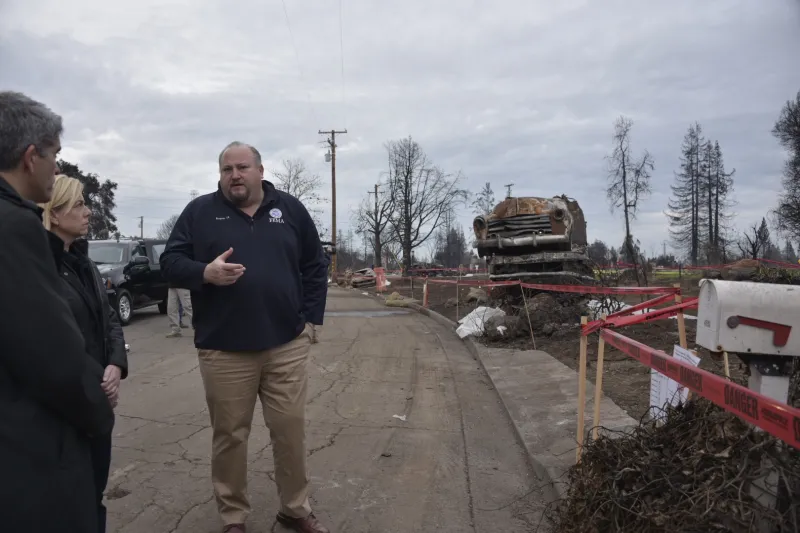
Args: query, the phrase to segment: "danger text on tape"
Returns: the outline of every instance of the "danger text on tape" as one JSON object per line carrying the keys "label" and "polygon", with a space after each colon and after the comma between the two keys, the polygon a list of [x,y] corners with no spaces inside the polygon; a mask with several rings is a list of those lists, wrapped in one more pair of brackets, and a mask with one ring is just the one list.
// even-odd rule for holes
{"label": "danger text on tape", "polygon": [[605,342],[654,369],[660,372],[723,408],[800,450],[800,410],[763,395],[709,372],[694,367],[659,350],[654,349],[609,329],[601,329],[600,334]]}

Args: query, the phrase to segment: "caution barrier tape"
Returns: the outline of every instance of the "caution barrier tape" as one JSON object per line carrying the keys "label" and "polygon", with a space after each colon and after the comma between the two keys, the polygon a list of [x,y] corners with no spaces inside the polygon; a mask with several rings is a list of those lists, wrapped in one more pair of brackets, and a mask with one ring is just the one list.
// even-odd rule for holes
{"label": "caution barrier tape", "polygon": [[666,294],[668,295],[663,295],[628,308],[623,309],[614,313],[609,314],[606,318],[611,318],[619,316],[624,316],[629,315],[641,310],[653,307],[674,299],[674,295]]}
{"label": "caution barrier tape", "polygon": [[460,285],[473,285],[485,287],[500,286],[512,286],[519,285],[525,288],[553,292],[585,294],[620,295],[675,295],[680,293],[680,289],[675,287],[607,287],[572,285],[538,284],[522,283],[518,281],[494,281],[469,279],[451,280],[424,278],[412,278],[425,282],[437,284]]}
{"label": "caution barrier tape", "polygon": [[751,423],[796,448],[800,450],[800,409],[795,408],[744,387],[712,373],[683,362],[662,351],[654,349],[609,329],[601,329],[600,334],[605,342],[645,365],[663,374],[726,410]]}
{"label": "caution barrier tape", "polygon": [[588,294],[619,295],[645,295],[668,294],[674,295],[680,293],[680,289],[675,287],[608,287],[568,285],[540,284],[534,284],[522,283],[521,285],[526,288],[541,290],[545,291],[575,293]]}
{"label": "caution barrier tape", "polygon": [[647,312],[647,313],[610,316],[603,320],[602,319],[593,321],[582,328],[581,333],[584,337],[604,327],[609,327],[618,328],[668,318],[675,315],[684,310],[697,308],[697,297],[692,297],[681,303]]}
{"label": "caution barrier tape", "polygon": [[456,285],[475,286],[488,287],[490,288],[494,286],[512,286],[519,285],[519,281],[509,281],[493,282],[485,280],[466,279],[454,280],[435,279],[427,278],[414,278],[424,282],[435,284]]}

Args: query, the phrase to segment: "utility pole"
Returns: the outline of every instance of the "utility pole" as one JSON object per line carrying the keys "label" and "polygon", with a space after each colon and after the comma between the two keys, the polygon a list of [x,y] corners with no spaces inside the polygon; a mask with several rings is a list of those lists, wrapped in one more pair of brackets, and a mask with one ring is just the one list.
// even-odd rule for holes
{"label": "utility pole", "polygon": [[145,217],[141,216],[139,217],[140,221],[139,223],[140,229],[140,238],[143,239],[143,218]]}
{"label": "utility pole", "polygon": [[381,256],[379,252],[380,232],[378,221],[379,208],[378,201],[378,194],[379,184],[374,184],[374,191],[368,191],[368,194],[374,194],[375,198],[373,219],[374,241],[374,260],[377,264],[378,267],[382,266],[381,261]]}
{"label": "utility pole", "polygon": [[503,186],[506,187],[507,191],[507,198],[511,198],[511,189],[515,184],[513,183],[509,183],[511,184],[507,184]]}
{"label": "utility pole", "polygon": [[[332,218],[331,241],[336,252],[337,241],[336,214],[336,149],[335,134],[346,134],[348,130],[338,131],[332,129],[328,131],[318,130],[319,135],[331,135],[327,140],[330,151],[332,190]],[[336,275],[337,269],[337,253],[332,254],[332,274]]]}

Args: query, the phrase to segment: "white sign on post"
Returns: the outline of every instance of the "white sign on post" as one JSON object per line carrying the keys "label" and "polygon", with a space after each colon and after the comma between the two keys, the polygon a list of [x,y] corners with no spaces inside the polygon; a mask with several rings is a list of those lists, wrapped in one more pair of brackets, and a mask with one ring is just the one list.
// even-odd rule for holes
{"label": "white sign on post", "polygon": [[[688,397],[688,389],[661,373],[651,368],[650,407],[651,416],[656,419],[663,420],[664,414],[663,410],[669,405],[674,406],[687,401]],[[699,365],[700,358],[696,356],[689,350],[675,344],[673,352],[673,357],[696,367]]]}

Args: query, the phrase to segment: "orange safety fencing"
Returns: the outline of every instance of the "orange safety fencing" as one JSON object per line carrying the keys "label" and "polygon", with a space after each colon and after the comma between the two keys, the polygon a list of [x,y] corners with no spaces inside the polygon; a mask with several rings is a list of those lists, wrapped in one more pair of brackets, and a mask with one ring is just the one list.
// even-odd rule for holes
{"label": "orange safety fencing", "polygon": [[800,449],[800,410],[728,380],[728,379],[690,365],[662,351],[654,349],[609,329],[600,329],[600,335],[603,341],[616,348],[630,357],[668,377],[697,394],[709,400],[716,405],[747,421],[796,448]]}

